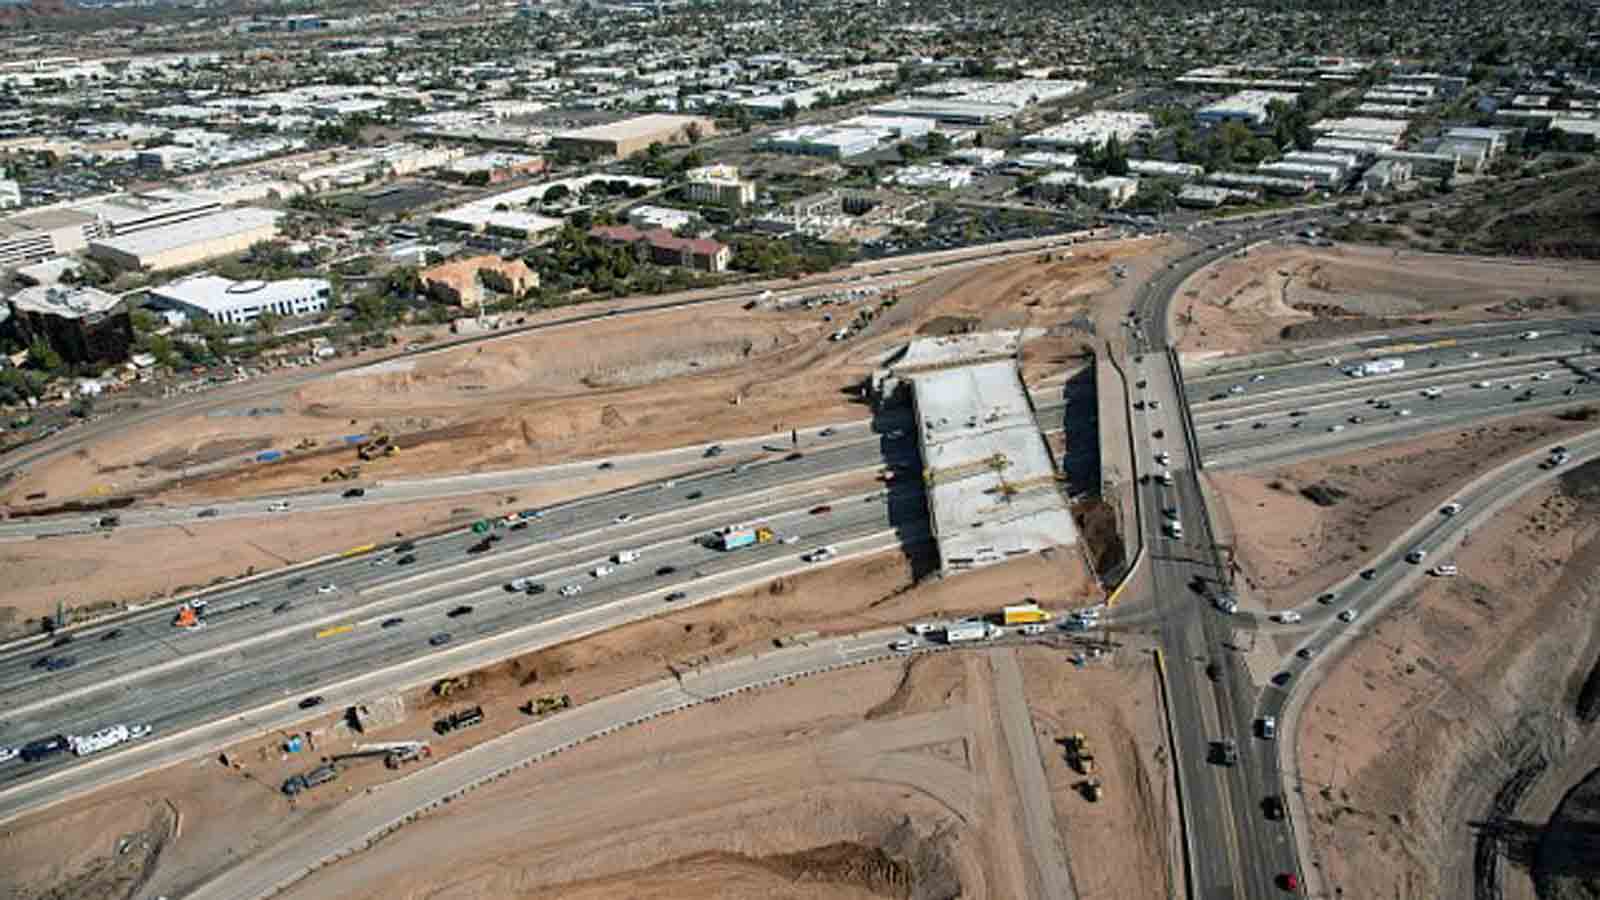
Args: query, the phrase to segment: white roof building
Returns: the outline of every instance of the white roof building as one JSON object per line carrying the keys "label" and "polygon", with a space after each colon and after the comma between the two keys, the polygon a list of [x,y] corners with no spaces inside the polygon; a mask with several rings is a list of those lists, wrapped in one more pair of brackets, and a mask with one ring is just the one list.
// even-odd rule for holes
{"label": "white roof building", "polygon": [[1114,136],[1123,144],[1129,143],[1137,134],[1153,127],[1153,120],[1149,115],[1142,113],[1106,111],[1101,110],[1083,114],[1063,123],[1023,137],[1022,144],[1031,147],[1072,150],[1084,145],[1103,146]]}
{"label": "white roof building", "polygon": [[1203,124],[1219,124],[1227,122],[1237,122],[1253,127],[1264,125],[1269,117],[1268,107],[1275,101],[1291,105],[1297,101],[1297,94],[1282,91],[1246,90],[1206,106],[1196,112],[1196,119]]}
{"label": "white roof building", "polygon": [[192,317],[203,317],[222,324],[240,324],[254,320],[264,313],[288,317],[321,313],[327,310],[331,296],[331,284],[323,279],[303,278],[274,281],[235,281],[216,275],[200,275],[150,290],[150,298],[156,305],[181,311]]}

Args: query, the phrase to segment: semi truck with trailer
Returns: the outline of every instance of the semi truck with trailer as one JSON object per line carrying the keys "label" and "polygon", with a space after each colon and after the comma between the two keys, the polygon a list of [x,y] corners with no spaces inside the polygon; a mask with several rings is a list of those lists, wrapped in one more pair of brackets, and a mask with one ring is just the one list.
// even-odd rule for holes
{"label": "semi truck with trailer", "polygon": [[728,526],[718,531],[713,538],[715,548],[724,551],[729,551],[753,545],[770,543],[776,537],[770,528],[763,526]]}
{"label": "semi truck with trailer", "polygon": [[1000,628],[992,623],[982,622],[961,622],[947,625],[944,631],[944,636],[946,644],[954,644],[992,640],[1000,636]]}

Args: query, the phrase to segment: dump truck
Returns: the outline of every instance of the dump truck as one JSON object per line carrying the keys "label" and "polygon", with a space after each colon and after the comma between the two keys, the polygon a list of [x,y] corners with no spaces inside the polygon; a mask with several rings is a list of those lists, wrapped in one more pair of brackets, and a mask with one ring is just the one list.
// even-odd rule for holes
{"label": "dump truck", "polygon": [[469,709],[456,712],[436,721],[433,726],[435,732],[442,736],[461,729],[481,724],[484,720],[484,715],[481,705]]}
{"label": "dump truck", "polygon": [[1050,613],[1041,609],[1035,603],[1012,605],[1004,607],[1002,612],[1003,624],[1009,626],[1049,622],[1052,617]]}
{"label": "dump truck", "polygon": [[766,526],[729,526],[720,530],[714,535],[713,542],[716,548],[726,552],[748,546],[770,543],[776,538],[774,532]]}
{"label": "dump truck", "polygon": [[389,434],[379,434],[357,446],[358,458],[364,461],[370,461],[382,457],[394,455],[399,449],[397,445],[392,442]]}
{"label": "dump truck", "polygon": [[952,644],[979,641],[992,640],[1000,635],[1000,629],[991,623],[981,622],[961,622],[947,625],[944,630],[945,643]]}

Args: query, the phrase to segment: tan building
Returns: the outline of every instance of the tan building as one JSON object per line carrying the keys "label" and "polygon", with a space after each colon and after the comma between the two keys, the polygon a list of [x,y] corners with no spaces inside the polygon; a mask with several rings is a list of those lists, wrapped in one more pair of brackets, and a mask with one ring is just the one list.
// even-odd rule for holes
{"label": "tan building", "polygon": [[549,145],[554,152],[565,152],[589,159],[610,158],[625,158],[644,151],[651,145],[657,143],[668,145],[690,143],[690,133],[697,130],[700,137],[709,137],[715,134],[715,123],[708,117],[662,114],[648,114],[609,124],[590,127],[555,135]]}
{"label": "tan building", "polygon": [[91,241],[88,246],[88,255],[117,268],[127,270],[163,271],[199,264],[215,258],[245,251],[258,242],[271,240],[278,236],[278,222],[282,214],[271,210],[243,207],[213,213],[185,221],[115,237]]}
{"label": "tan building", "polygon": [[481,305],[484,285],[499,292],[520,298],[539,286],[539,276],[520,259],[506,260],[493,253],[451,261],[422,271],[418,276],[428,294],[443,303],[471,308]]}
{"label": "tan building", "polygon": [[756,196],[756,184],[752,181],[740,179],[738,167],[726,165],[713,165],[691,170],[686,173],[688,182],[685,188],[687,198],[692,202],[729,207],[736,209],[755,204]]}

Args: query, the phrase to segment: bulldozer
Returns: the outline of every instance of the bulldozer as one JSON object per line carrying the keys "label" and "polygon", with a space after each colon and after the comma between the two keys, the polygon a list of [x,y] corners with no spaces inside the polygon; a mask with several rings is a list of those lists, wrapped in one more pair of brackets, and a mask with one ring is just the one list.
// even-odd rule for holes
{"label": "bulldozer", "polygon": [[569,709],[572,705],[570,695],[564,694],[559,697],[548,695],[531,699],[520,708],[524,714],[537,717],[541,717],[562,710]]}
{"label": "bulldozer", "polygon": [[1080,784],[1080,788],[1085,798],[1091,802],[1099,802],[1102,798],[1102,781],[1096,777],[1092,777],[1087,779]]}
{"label": "bulldozer", "polygon": [[432,690],[436,697],[448,697],[457,692],[467,690],[475,684],[472,675],[443,678],[433,684]]}
{"label": "bulldozer", "polygon": [[1075,732],[1065,742],[1069,764],[1081,774],[1090,777],[1095,771],[1095,757],[1089,748],[1086,736],[1080,732]]}
{"label": "bulldozer", "polygon": [[324,483],[357,479],[361,474],[361,464],[352,464],[344,467],[334,467],[320,480]]}

